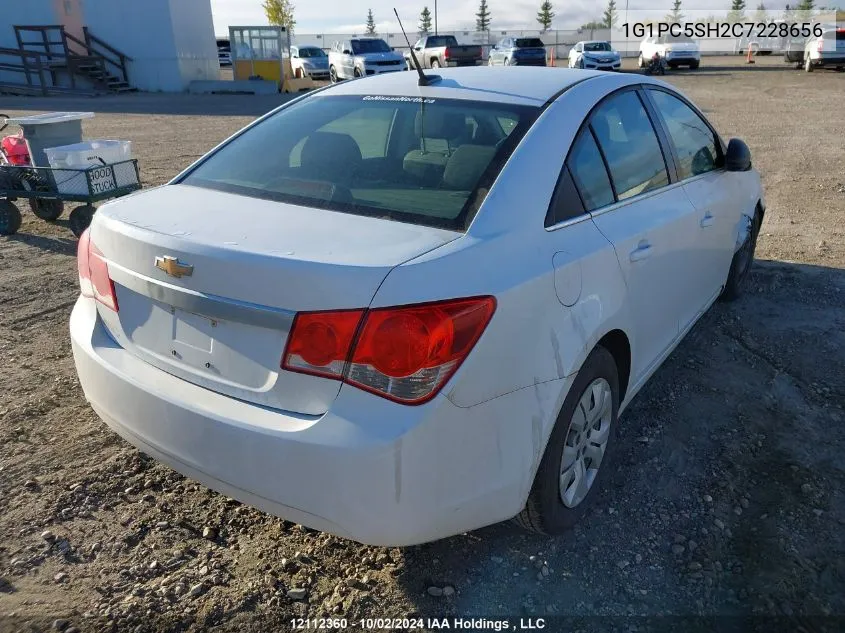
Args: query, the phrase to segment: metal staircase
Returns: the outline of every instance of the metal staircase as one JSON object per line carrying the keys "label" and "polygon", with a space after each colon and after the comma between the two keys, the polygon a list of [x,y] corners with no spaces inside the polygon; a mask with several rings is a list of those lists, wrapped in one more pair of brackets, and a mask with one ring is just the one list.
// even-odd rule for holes
{"label": "metal staircase", "polygon": [[61,25],[39,26],[14,26],[18,49],[0,48],[0,69],[22,74],[24,82],[7,83],[0,84],[0,91],[34,94],[72,93],[79,94],[103,94],[135,91],[129,81],[127,65],[132,59],[92,34],[87,27],[83,28],[83,40],[69,33]]}

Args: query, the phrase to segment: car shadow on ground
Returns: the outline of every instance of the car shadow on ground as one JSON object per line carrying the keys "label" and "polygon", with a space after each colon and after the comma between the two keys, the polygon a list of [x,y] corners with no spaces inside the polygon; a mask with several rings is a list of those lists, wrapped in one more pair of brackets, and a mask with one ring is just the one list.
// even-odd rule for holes
{"label": "car shadow on ground", "polygon": [[[507,523],[404,550],[406,568],[399,581],[422,616],[454,615],[483,617],[677,615],[758,615],[790,617],[845,613],[845,459],[841,458],[845,440],[845,368],[845,270],[779,262],[757,262],[746,293],[737,302],[715,304],[646,385],[621,417],[613,465],[604,489],[586,518],[565,536],[547,537],[526,533]],[[448,586],[456,590],[451,597],[429,594]]]}

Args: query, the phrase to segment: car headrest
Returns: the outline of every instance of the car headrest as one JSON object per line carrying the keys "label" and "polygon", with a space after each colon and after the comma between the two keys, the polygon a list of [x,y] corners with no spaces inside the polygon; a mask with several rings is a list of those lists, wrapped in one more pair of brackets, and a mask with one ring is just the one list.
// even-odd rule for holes
{"label": "car headrest", "polygon": [[443,185],[448,188],[463,191],[470,191],[475,188],[482,175],[487,168],[496,152],[496,148],[492,146],[472,145],[462,145],[455,150],[446,164],[443,176]]}
{"label": "car headrest", "polygon": [[352,173],[363,160],[360,149],[356,141],[348,134],[329,132],[315,132],[310,135],[302,147],[300,161],[301,168],[317,178],[328,180],[338,180]]}
{"label": "car headrest", "polygon": [[466,133],[466,116],[460,112],[440,109],[430,109],[417,112],[415,119],[415,134],[419,137],[442,139],[456,139]]}

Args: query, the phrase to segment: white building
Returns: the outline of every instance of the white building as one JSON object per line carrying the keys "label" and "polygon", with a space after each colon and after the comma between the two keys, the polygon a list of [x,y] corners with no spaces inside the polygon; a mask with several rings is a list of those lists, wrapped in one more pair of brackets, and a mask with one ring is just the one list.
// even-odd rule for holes
{"label": "white building", "polygon": [[[210,0],[3,0],[0,12],[0,48],[18,48],[14,26],[43,26],[62,25],[69,35],[84,41],[83,27],[87,27],[89,33],[130,58],[127,64],[128,83],[139,90],[176,92],[186,90],[192,80],[219,79],[219,67]],[[24,81],[22,74],[0,71],[0,82]],[[0,58],[0,63],[12,60],[8,54]],[[27,45],[26,49],[39,50],[39,45]],[[37,39],[41,35],[29,33],[29,39]],[[79,51],[79,46],[71,41],[69,46]],[[67,77],[60,82],[67,86]],[[76,78],[84,83],[85,77]]]}

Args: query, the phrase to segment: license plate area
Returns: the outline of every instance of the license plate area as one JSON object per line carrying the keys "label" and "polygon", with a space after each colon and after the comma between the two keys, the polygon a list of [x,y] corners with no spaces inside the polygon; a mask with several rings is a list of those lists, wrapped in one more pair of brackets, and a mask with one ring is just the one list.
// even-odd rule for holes
{"label": "license plate area", "polygon": [[214,355],[214,333],[220,325],[219,321],[171,307],[172,321],[171,335],[172,339],[172,348],[171,353],[174,357],[185,361],[198,368],[211,369],[212,365],[211,361]]}

